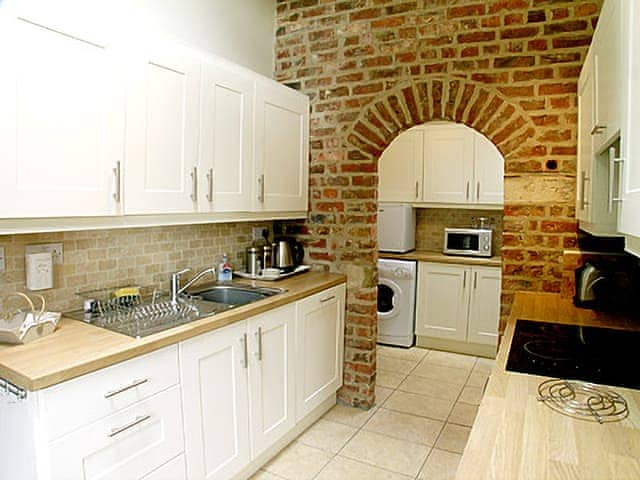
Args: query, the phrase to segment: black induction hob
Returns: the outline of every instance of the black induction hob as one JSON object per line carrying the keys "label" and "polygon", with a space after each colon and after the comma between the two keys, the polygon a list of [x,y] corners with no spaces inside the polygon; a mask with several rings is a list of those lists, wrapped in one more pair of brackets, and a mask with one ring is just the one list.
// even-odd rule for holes
{"label": "black induction hob", "polygon": [[560,378],[581,380],[594,383],[640,389],[640,370],[637,365],[640,358],[640,332],[597,327],[583,327],[572,325],[531,321],[518,319],[517,321],[506,367],[507,371],[512,371]]}

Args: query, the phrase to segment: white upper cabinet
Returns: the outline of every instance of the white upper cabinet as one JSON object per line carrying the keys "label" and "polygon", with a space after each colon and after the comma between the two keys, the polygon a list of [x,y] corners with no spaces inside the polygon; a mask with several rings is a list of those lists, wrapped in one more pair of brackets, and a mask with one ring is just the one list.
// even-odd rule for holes
{"label": "white upper cabinet", "polygon": [[127,95],[126,159],[124,171],[125,214],[184,213],[197,211],[198,179],[198,143],[200,92],[200,62],[190,51],[173,46],[153,46],[137,55],[131,54]]}
{"label": "white upper cabinet", "polygon": [[594,55],[590,52],[587,56],[580,75],[578,86],[578,151],[576,216],[579,221],[590,222],[591,184],[591,167],[593,159],[593,138],[592,131],[595,124],[595,88],[593,63]]}
{"label": "white upper cabinet", "polygon": [[75,216],[99,216],[116,214],[121,211],[118,178],[113,171],[123,159],[124,123],[124,88],[119,54],[111,38],[98,28],[73,24],[53,9],[36,10],[32,1],[16,2],[17,11],[4,13],[0,21],[0,61],[2,68],[0,83],[0,158],[2,172],[0,179],[0,218]]}
{"label": "white upper cabinet", "polygon": [[202,70],[202,92],[199,165],[200,177],[199,201],[200,211],[226,212],[231,211],[251,211],[253,206],[252,200],[254,167],[253,138],[254,89],[255,79],[241,69],[236,69],[211,61],[205,61]]}
{"label": "white upper cabinet", "polygon": [[474,132],[474,146],[475,150],[474,161],[474,186],[473,194],[476,202],[482,204],[497,204],[502,205],[504,202],[504,159],[495,145],[483,136]]}
{"label": "white upper cabinet", "polygon": [[445,125],[430,125],[424,132],[425,147],[424,152],[425,157],[424,166],[424,201],[439,203],[464,203],[473,202],[473,192],[474,138],[472,132],[465,127],[453,124]]}
{"label": "white upper cabinet", "polygon": [[423,130],[412,129],[397,137],[383,153],[379,161],[379,201],[383,202],[404,201],[420,201],[422,197],[423,153]]}
{"label": "white upper cabinet", "polygon": [[255,211],[306,211],[308,202],[307,196],[308,188],[308,139],[309,101],[307,97],[295,91],[269,81],[257,81],[256,88],[255,144],[256,173],[255,178]]}

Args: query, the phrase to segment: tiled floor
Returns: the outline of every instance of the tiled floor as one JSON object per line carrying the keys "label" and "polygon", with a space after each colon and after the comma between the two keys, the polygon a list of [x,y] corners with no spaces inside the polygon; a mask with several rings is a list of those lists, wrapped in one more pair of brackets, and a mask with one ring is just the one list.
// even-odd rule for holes
{"label": "tiled floor", "polygon": [[494,361],[475,357],[415,348],[407,349],[378,346],[377,405],[368,411],[338,405],[308,429],[251,479],[254,480],[409,480],[441,480],[453,478],[462,452],[464,448],[481,399],[484,385]]}

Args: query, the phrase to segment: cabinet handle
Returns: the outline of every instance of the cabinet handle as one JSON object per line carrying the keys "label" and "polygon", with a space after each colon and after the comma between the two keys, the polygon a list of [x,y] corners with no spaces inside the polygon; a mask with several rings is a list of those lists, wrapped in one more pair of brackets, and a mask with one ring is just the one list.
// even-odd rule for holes
{"label": "cabinet handle", "polygon": [[116,165],[113,169],[113,173],[115,177],[115,191],[113,195],[114,200],[119,204],[121,200],[121,162],[117,160]]}
{"label": "cabinet handle", "polygon": [[333,296],[327,297],[325,298],[320,300],[320,303],[325,303],[330,301],[336,298],[335,295],[331,295]]}
{"label": "cabinet handle", "polygon": [[591,135],[597,135],[602,133],[607,127],[608,126],[604,125],[596,124],[592,129],[590,132]]}
{"label": "cabinet handle", "polygon": [[210,168],[207,173],[206,176],[208,183],[208,195],[207,193],[206,198],[209,202],[213,202],[214,188],[214,172],[213,168]]}
{"label": "cabinet handle", "polygon": [[148,377],[143,379],[135,380],[130,384],[120,388],[108,392],[104,394],[104,399],[108,399],[117,395],[124,392],[137,387],[149,381]]}
{"label": "cabinet handle", "polygon": [[248,355],[247,334],[245,333],[241,339],[241,342],[243,346],[243,360],[242,365],[244,368],[248,368]]}
{"label": "cabinet handle", "polygon": [[263,357],[262,333],[262,327],[258,327],[258,329],[255,335],[256,335],[258,347],[258,350],[256,354],[258,361],[262,361]]}
{"label": "cabinet handle", "polygon": [[586,200],[585,190],[586,182],[590,180],[589,179],[586,174],[586,170],[582,170],[581,173],[581,193],[580,210],[584,210],[589,203]]}
{"label": "cabinet handle", "polygon": [[608,213],[612,213],[614,203],[623,202],[619,192],[620,188],[618,188],[618,197],[614,197],[615,180],[615,176],[616,166],[622,164],[625,160],[621,158],[616,158],[616,153],[614,147],[609,147],[609,154],[608,191]]}
{"label": "cabinet handle", "polygon": [[463,291],[466,287],[466,283],[467,273],[465,269],[463,279]]}
{"label": "cabinet handle", "polygon": [[466,186],[466,199],[468,202],[469,198],[469,193],[470,183],[471,182],[467,181]]}
{"label": "cabinet handle", "polygon": [[476,191],[476,200],[479,201],[480,191],[480,181],[477,182]]}
{"label": "cabinet handle", "polygon": [[417,180],[415,183],[415,198],[418,199],[419,197],[419,183]]}
{"label": "cabinet handle", "polygon": [[150,419],[152,415],[145,415],[143,416],[139,416],[134,420],[127,424],[120,427],[113,428],[110,433],[106,435],[111,438],[117,436],[117,435],[126,431]]}
{"label": "cabinet handle", "polygon": [[194,166],[191,173],[192,183],[192,193],[190,197],[191,197],[192,201],[196,202],[198,197],[197,196],[198,191],[197,178],[198,177],[197,170],[197,166]]}
{"label": "cabinet handle", "polygon": [[260,203],[264,203],[264,174],[261,174],[258,178],[258,190],[259,192],[257,198]]}
{"label": "cabinet handle", "polygon": [[477,288],[477,272],[474,272],[474,283],[473,287],[475,291]]}

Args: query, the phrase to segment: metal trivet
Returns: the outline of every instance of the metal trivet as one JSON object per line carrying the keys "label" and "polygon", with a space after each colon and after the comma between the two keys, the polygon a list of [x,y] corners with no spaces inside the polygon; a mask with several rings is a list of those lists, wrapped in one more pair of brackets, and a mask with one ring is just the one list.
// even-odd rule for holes
{"label": "metal trivet", "polygon": [[590,421],[601,423],[621,421],[627,417],[629,413],[627,403],[623,397],[613,391],[591,383],[578,381],[553,379],[542,382],[538,387],[539,399],[552,409],[570,417]]}

